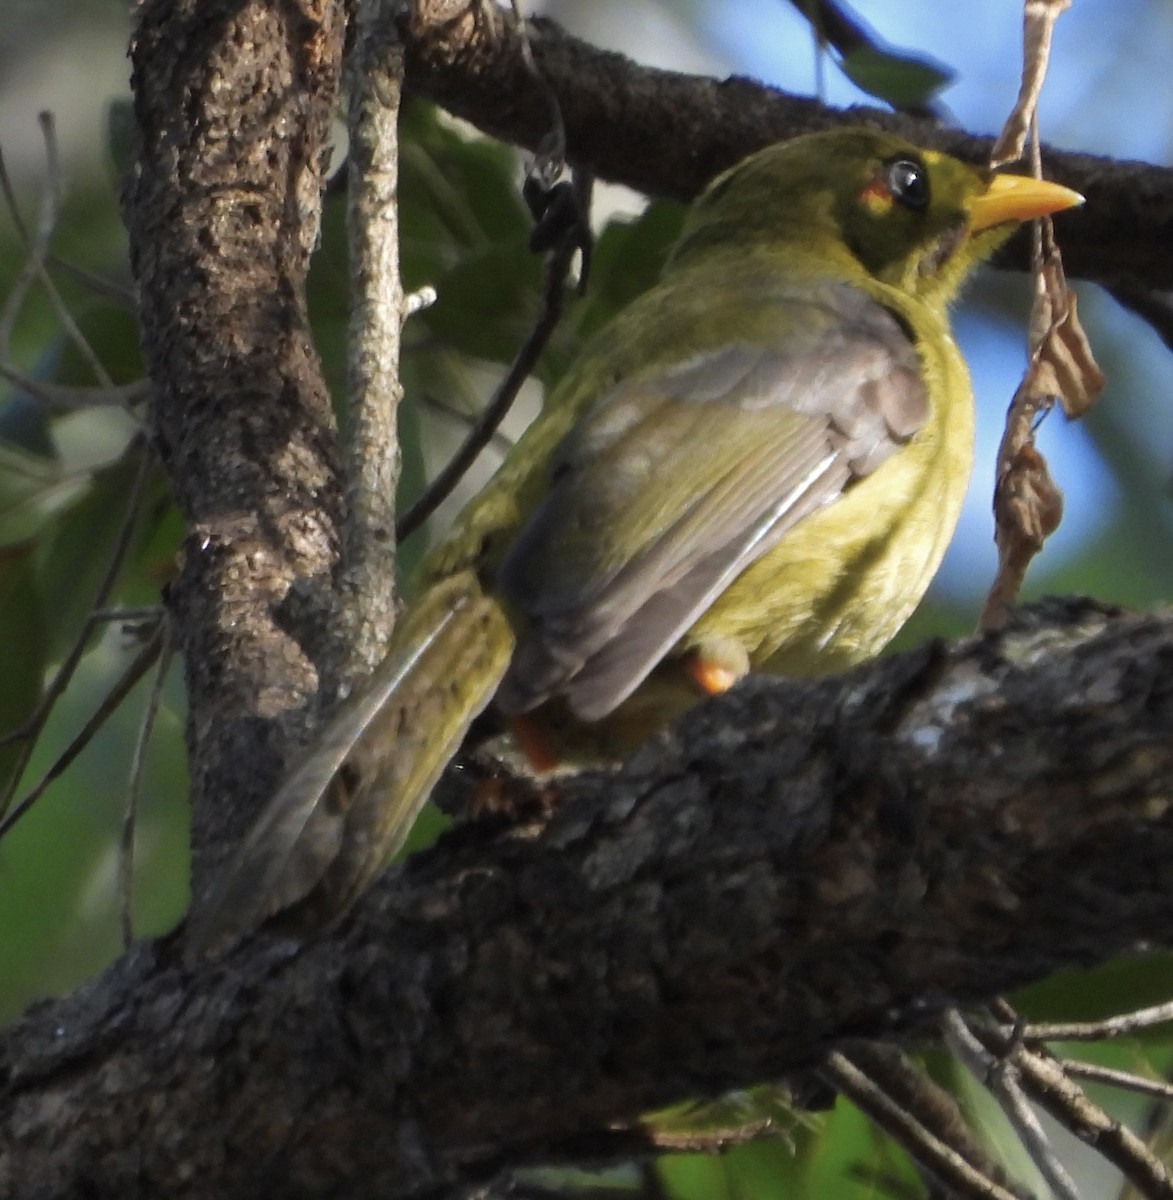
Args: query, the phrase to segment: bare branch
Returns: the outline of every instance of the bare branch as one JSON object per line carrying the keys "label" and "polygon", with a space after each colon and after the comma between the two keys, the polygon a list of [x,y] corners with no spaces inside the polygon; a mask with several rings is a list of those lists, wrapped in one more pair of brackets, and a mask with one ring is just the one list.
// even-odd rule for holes
{"label": "bare branch", "polygon": [[1057,1060],[1064,1073],[1069,1077],[1099,1083],[1153,1097],[1168,1102],[1173,1102],[1173,1083],[1141,1076],[1133,1073],[1079,1060],[1062,1058]]}
{"label": "bare branch", "polygon": [[359,5],[350,68],[348,225],[351,298],[348,350],[349,379],[348,418],[344,448],[347,505],[342,593],[346,607],[344,635],[339,639],[347,657],[338,681],[345,686],[369,672],[383,654],[395,617],[395,550],[394,503],[401,463],[396,425],[402,390],[399,378],[400,335],[406,309],[399,272],[398,169],[398,115],[403,72],[402,49],[391,15],[401,6],[385,0],[363,0]]}
{"label": "bare branch", "polygon": [[1096,1021],[1086,1022],[1066,1022],[1028,1023],[1023,1027],[1022,1036],[1026,1041],[1095,1041],[1126,1036],[1159,1025],[1173,1022],[1173,1001],[1130,1012],[1116,1015]]}
{"label": "bare branch", "polygon": [[967,1124],[955,1098],[932,1080],[926,1072],[911,1061],[898,1047],[873,1043],[849,1047],[846,1052],[854,1065],[863,1072],[897,1105],[905,1110],[934,1136],[959,1154],[979,1173],[1023,1200],[1029,1200],[1033,1192],[1009,1178],[1004,1168],[992,1158]]}
{"label": "bare branch", "polygon": [[100,389],[106,392],[114,391],[115,386],[100,359],[80,330],[47,270],[48,248],[57,224],[62,183],[54,121],[51,113],[43,112],[38,116],[46,151],[46,177],[36,235],[31,239],[27,236],[4,163],[0,156],[0,184],[19,236],[24,240],[28,257],[25,266],[13,286],[0,319],[0,357],[7,359],[14,325],[32,281],[40,282],[53,305],[62,327],[92,371]]}
{"label": "bare branch", "polygon": [[1173,1173],[1134,1133],[1095,1104],[1065,1073],[1062,1065],[1046,1051],[1023,1042],[1017,1028],[1008,1033],[980,1025],[971,1028],[987,1049],[1002,1061],[1004,1070],[1011,1064],[1017,1072],[1023,1090],[1077,1137],[1093,1147],[1124,1174],[1148,1200],[1171,1200],[1173,1196]]}
{"label": "bare branch", "polygon": [[1080,1194],[1072,1178],[1060,1160],[1028,1101],[1018,1078],[1015,1066],[1005,1059],[993,1056],[974,1034],[959,1012],[954,1009],[943,1015],[942,1024],[947,1044],[978,1082],[984,1086],[996,1100],[1039,1172],[1054,1194],[1062,1200],[1080,1200]]}
{"label": "bare branch", "polygon": [[188,682],[193,884],[197,888],[248,823],[315,722],[321,676],[342,659],[335,596],[343,539],[343,503],[334,415],[310,331],[306,299],[306,270],[318,239],[328,138],[338,99],[348,5],[270,0],[144,0],[136,6],[131,52],[134,101],[133,169],[129,171],[122,201],[138,294],[144,358],[152,379],[152,436],[188,530],[167,599]]}
{"label": "bare branch", "polygon": [[1018,1200],[1018,1196],[976,1169],[953,1148],[935,1136],[908,1111],[896,1103],[843,1053],[836,1051],[829,1055],[820,1073],[834,1088],[849,1099],[899,1143],[914,1160],[955,1194],[975,1200]]}
{"label": "bare branch", "polygon": [[143,379],[124,385],[85,387],[45,383],[35,379],[0,360],[0,376],[41,402],[51,412],[66,412],[102,406],[131,410],[149,397],[150,387],[149,380]]}

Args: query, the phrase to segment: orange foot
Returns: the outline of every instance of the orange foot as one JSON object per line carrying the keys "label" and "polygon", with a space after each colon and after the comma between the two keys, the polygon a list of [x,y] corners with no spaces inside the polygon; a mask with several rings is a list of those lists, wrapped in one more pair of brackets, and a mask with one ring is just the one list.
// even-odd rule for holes
{"label": "orange foot", "polygon": [[725,663],[706,659],[697,653],[688,657],[686,661],[686,669],[689,675],[706,695],[716,695],[728,690],[742,676]]}
{"label": "orange foot", "polygon": [[730,637],[711,637],[702,641],[692,649],[685,659],[685,669],[705,695],[719,694],[727,690],[748,673],[750,664],[744,644],[738,639]]}

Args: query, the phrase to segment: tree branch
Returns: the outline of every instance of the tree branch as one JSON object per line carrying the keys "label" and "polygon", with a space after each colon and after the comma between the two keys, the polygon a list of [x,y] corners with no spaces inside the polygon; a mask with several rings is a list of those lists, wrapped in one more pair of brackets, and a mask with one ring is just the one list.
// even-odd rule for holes
{"label": "tree branch", "polygon": [[359,0],[349,67],[348,245],[352,287],[348,341],[348,419],[344,445],[347,492],[347,516],[342,591],[347,594],[343,681],[349,685],[369,674],[383,657],[395,618],[395,499],[401,466],[397,424],[402,388],[400,381],[400,333],[406,314],[399,266],[398,161],[398,123],[403,71],[402,48],[391,21],[379,19],[397,7],[387,0]]}
{"label": "tree branch", "polygon": [[324,149],[337,88],[342,46],[342,6],[319,0],[148,0],[139,7],[132,51],[137,147],[124,205],[138,290],[143,343],[151,377],[153,437],[189,529],[168,599],[187,671],[193,824],[193,869],[197,879],[240,834],[278,779],[291,746],[306,737],[318,681],[316,648],[299,642],[282,612],[296,580],[327,590],[337,557],[341,506],[333,416],[308,327],[304,288],[309,256],[316,242]]}
{"label": "tree branch", "polygon": [[[720,171],[771,141],[815,130],[860,123],[875,125],[973,162],[987,161],[993,141],[919,119],[861,106],[840,110],[739,77],[722,80],[651,68],[570,37],[550,21],[533,21],[531,45],[542,78],[553,89],[565,121],[568,159],[607,180],[624,183],[649,195],[691,199]],[[408,87],[498,138],[535,150],[545,130],[547,103],[524,63],[520,39],[498,7],[476,0],[416,0],[406,37]],[[1063,217],[1064,262],[1069,274],[1110,283],[1128,277],[1155,288],[1173,288],[1173,248],[1166,232],[1173,220],[1173,169],[1043,148],[1047,175],[1084,193],[1089,203]],[[1024,270],[1029,264],[1028,238],[1019,234],[998,261]]]}
{"label": "tree branch", "polygon": [[978,1001],[1056,970],[1169,940],[1173,919],[1173,619],[1053,605],[999,635],[949,650],[934,645],[839,678],[798,685],[754,680],[700,709],[621,772],[565,781],[552,819],[521,830],[469,823],[378,885],[340,931],[304,947],[263,939],[198,974],[181,969],[176,938],[140,949],[74,998],[40,1008],[6,1038],[0,1104],[0,1185],[19,1195],[125,1196],[129,1186],[174,1197],[409,1195],[490,1175],[504,1163],[607,1143],[607,1130],[666,1102],[776,1078],[811,1065],[846,1039],[917,1037],[947,1005]]}

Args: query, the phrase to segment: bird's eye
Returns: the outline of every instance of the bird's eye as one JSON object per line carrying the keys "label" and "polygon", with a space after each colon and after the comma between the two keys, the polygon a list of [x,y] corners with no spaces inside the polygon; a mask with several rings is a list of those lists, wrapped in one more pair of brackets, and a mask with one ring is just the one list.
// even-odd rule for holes
{"label": "bird's eye", "polygon": [[928,207],[930,194],[928,174],[922,164],[910,159],[897,159],[887,164],[887,184],[892,197],[915,211],[923,211]]}

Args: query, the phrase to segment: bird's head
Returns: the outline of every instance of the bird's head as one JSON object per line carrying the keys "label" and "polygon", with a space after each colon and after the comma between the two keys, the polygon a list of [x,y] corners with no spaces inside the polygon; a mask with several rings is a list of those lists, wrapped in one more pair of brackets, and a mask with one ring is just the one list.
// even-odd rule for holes
{"label": "bird's head", "polygon": [[1057,184],[976,167],[939,152],[918,147],[896,136],[863,127],[811,134],[765,148],[718,177],[693,206],[673,260],[678,264],[706,246],[790,248],[808,260],[812,253],[838,259],[852,275],[861,267],[869,276],[935,303],[947,303],[971,268],[994,251],[1022,221],[1081,203],[1079,194]]}

